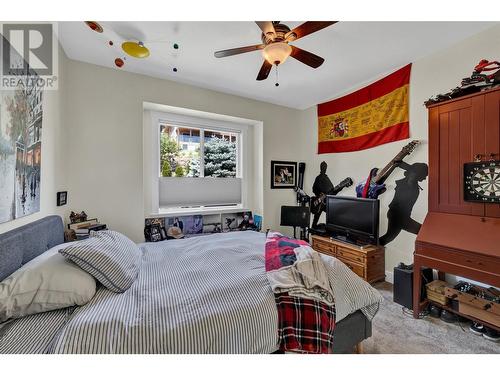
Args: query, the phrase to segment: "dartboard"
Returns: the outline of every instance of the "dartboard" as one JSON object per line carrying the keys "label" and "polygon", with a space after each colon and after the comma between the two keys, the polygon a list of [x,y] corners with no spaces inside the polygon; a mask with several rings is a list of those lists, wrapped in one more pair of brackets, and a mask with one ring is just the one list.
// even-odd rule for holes
{"label": "dartboard", "polygon": [[476,201],[486,203],[500,203],[500,161],[489,161],[487,162],[477,162],[464,164],[464,201]]}

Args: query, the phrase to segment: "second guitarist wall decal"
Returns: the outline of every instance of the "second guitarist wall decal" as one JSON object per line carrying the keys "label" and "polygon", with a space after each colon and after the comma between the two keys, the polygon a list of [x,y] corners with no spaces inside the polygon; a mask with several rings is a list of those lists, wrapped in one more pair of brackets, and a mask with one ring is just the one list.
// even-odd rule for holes
{"label": "second guitarist wall decal", "polygon": [[405,169],[404,178],[396,181],[395,195],[389,205],[389,209],[387,214],[388,220],[388,228],[386,234],[380,237],[380,244],[385,245],[395,239],[403,229],[416,235],[422,225],[411,218],[412,209],[418,198],[421,188],[418,183],[426,179],[428,174],[428,165],[423,163],[408,164],[402,160],[414,151],[420,142],[418,140],[414,140],[402,148],[400,152],[382,169],[373,168],[370,173],[367,179],[356,186],[357,197],[377,199],[380,195],[386,191],[385,182],[391,173],[397,168]]}
{"label": "second guitarist wall decal", "polygon": [[424,163],[407,164],[403,161],[397,163],[397,167],[404,169],[404,178],[396,180],[396,185],[394,197],[389,205],[389,209],[387,213],[388,223],[388,228],[386,233],[379,240],[381,245],[385,245],[395,239],[399,234],[403,230],[417,235],[422,224],[411,218],[412,211],[422,189],[419,184],[427,178],[428,174],[428,165]]}

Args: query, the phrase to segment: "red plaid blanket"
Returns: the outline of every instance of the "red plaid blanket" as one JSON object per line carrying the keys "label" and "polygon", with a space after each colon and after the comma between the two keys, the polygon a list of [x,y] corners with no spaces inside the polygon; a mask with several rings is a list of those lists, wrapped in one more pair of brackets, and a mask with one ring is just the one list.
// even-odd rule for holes
{"label": "red plaid blanket", "polygon": [[[280,346],[280,350],[285,351],[320,354],[331,353],[333,349],[333,337],[335,326],[335,307],[318,301],[291,296],[286,293],[275,294],[275,299],[278,311],[278,331]],[[294,249],[301,246],[310,246],[306,242],[289,238],[273,232],[266,241],[265,256],[266,271],[278,270],[283,267],[293,265],[296,260]]]}

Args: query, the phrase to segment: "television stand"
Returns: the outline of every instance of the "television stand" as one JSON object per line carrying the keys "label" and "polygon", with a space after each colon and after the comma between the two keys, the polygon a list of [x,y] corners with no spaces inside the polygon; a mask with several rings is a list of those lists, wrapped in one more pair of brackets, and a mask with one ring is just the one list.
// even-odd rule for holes
{"label": "television stand", "polygon": [[342,241],[335,238],[330,238],[316,235],[312,235],[312,245],[313,249],[324,254],[338,258],[345,264],[355,273],[369,283],[385,280],[385,250],[383,246],[377,246],[369,244],[365,245],[360,245]]}
{"label": "television stand", "polygon": [[337,235],[335,235],[330,237],[332,240],[342,242],[348,244],[355,245],[361,247],[369,246],[372,244],[358,240],[355,239],[351,237],[347,236]]}

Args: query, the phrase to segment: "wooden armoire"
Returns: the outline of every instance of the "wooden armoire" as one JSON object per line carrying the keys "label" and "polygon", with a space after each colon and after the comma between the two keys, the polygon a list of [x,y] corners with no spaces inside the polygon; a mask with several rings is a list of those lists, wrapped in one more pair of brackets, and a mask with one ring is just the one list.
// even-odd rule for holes
{"label": "wooden armoire", "polygon": [[464,163],[477,161],[500,160],[500,87],[428,106],[429,146],[429,176],[428,213],[415,242],[413,298],[414,316],[418,318],[422,305],[420,301],[421,279],[417,270],[424,266],[439,270],[441,279],[448,273],[500,287],[500,204],[464,201]]}
{"label": "wooden armoire", "polygon": [[463,198],[463,164],[469,162],[473,162],[477,157],[483,160],[500,159],[500,89],[495,89],[484,93],[480,93],[442,103],[429,106],[429,211],[457,214],[491,217],[500,217],[500,204],[486,204],[465,202]]}

